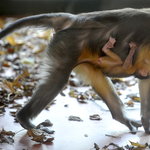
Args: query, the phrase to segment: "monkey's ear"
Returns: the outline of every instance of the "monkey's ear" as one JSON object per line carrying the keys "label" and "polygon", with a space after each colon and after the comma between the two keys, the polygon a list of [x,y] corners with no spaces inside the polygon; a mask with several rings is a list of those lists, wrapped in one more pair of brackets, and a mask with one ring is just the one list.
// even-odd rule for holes
{"label": "monkey's ear", "polygon": [[146,77],[148,75],[148,71],[145,69],[141,69],[140,72],[141,76]]}

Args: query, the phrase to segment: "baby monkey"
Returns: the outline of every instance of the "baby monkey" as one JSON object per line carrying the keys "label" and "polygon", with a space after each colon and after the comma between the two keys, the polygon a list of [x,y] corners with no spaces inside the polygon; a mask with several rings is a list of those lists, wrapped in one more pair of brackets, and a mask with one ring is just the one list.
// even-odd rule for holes
{"label": "baby monkey", "polygon": [[[108,42],[106,43],[102,49],[102,51],[108,56],[99,57],[97,61],[96,60],[88,59],[84,59],[80,61],[76,64],[76,66],[83,63],[88,63],[94,65],[99,68],[107,68],[107,72],[110,72],[113,68],[116,72],[117,69],[120,74],[124,72],[127,72],[133,68],[134,68],[133,63],[133,55],[134,55],[137,48],[136,44],[134,42],[130,42],[129,44],[130,48],[129,53],[126,58],[124,62],[122,61],[118,55],[111,51],[114,47],[114,45],[116,42],[115,38],[110,37]],[[138,70],[138,71],[141,76],[146,77],[148,76],[148,70],[142,68]],[[109,67],[109,71],[108,69]]]}

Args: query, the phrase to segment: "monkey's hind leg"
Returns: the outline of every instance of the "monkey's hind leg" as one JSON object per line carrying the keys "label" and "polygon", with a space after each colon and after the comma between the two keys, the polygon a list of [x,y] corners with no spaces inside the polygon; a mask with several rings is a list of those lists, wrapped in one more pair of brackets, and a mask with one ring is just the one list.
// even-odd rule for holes
{"label": "monkey's hind leg", "polygon": [[[31,99],[17,114],[17,118],[20,123],[25,129],[32,128],[36,127],[32,124],[31,119],[35,118],[47,105],[53,101],[53,100],[57,95],[64,87],[67,84],[70,73],[72,70],[74,66],[77,61],[79,55],[79,51],[73,50],[72,48],[72,52],[68,52],[71,48],[72,47],[67,47],[67,39],[66,42],[62,40],[58,40],[58,36],[57,33],[49,46],[49,48],[47,51],[47,60],[45,60],[46,66],[45,65],[46,72],[45,70],[45,75],[36,90]],[[73,52],[74,56],[72,54]]]}
{"label": "monkey's hind leg", "polygon": [[128,118],[125,112],[124,106],[117,93],[113,86],[113,85],[109,78],[105,77],[101,72],[102,71],[98,71],[97,73],[96,71],[96,78],[94,83],[93,81],[93,85],[92,85],[95,90],[102,98],[107,105],[112,115],[113,119],[114,119],[125,125],[129,128],[132,133],[136,133],[138,127],[141,127],[142,125],[140,121],[137,121],[133,119]]}
{"label": "monkey's hind leg", "polygon": [[143,80],[139,80],[139,87],[140,93],[141,109],[141,120],[146,133],[149,133],[150,135],[150,79],[141,79]]}
{"label": "monkey's hind leg", "polygon": [[79,72],[77,69],[77,73],[79,73],[83,74],[83,78],[85,77],[89,84],[91,84],[93,88],[103,100],[107,105],[112,115],[113,119],[114,119],[125,125],[129,128],[132,133],[136,133],[137,129],[137,128],[142,126],[141,122],[133,119],[128,118],[125,112],[124,106],[117,93],[113,86],[112,82],[105,76],[104,75],[101,71],[101,70],[93,68],[92,65],[88,64],[82,64],[82,66],[77,66],[80,67]]}

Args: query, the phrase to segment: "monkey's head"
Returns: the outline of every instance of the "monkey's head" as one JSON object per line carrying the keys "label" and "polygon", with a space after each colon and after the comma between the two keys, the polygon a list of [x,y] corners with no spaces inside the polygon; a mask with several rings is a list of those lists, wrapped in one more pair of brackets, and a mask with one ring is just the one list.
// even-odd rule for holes
{"label": "monkey's head", "polygon": [[142,46],[144,47],[140,48],[138,56],[136,61],[134,65],[134,68],[137,70],[134,72],[134,76],[140,79],[146,79],[150,77],[150,46]]}
{"label": "monkey's head", "polygon": [[148,79],[150,76],[150,75],[147,71],[146,69],[142,69],[137,71],[134,73],[134,76],[139,79]]}

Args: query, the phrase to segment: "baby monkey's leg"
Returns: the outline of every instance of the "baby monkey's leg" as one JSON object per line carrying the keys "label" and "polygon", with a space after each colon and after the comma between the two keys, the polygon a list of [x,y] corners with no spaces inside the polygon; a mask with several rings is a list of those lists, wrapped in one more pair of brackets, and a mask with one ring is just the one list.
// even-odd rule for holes
{"label": "baby monkey's leg", "polygon": [[133,56],[137,48],[136,44],[132,42],[130,44],[129,42],[130,50],[130,51],[128,55],[123,64],[122,68],[124,69],[128,69],[133,66],[132,65]]}

